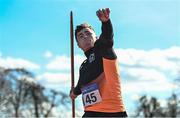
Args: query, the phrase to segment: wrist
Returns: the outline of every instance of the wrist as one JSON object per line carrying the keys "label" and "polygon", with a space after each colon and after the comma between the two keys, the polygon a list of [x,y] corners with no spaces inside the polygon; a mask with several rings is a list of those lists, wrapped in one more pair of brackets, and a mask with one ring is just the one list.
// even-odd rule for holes
{"label": "wrist", "polygon": [[105,24],[109,22],[110,22],[110,18],[104,21],[100,21],[104,24]]}

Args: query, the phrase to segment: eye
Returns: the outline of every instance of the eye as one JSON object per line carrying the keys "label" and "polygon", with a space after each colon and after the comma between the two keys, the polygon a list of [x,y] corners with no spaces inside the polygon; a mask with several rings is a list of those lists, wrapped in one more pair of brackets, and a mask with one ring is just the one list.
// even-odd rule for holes
{"label": "eye", "polygon": [[79,38],[82,39],[85,37],[82,35],[80,35]]}
{"label": "eye", "polygon": [[90,32],[86,32],[86,35],[89,36],[93,33]]}
{"label": "eye", "polygon": [[80,38],[85,38],[82,36],[80,36]]}

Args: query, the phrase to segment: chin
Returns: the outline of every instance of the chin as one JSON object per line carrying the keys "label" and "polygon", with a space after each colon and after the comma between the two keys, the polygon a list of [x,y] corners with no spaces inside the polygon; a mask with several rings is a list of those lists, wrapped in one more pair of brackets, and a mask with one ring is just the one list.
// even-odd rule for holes
{"label": "chin", "polygon": [[90,46],[86,47],[87,48],[83,50],[86,51],[93,47],[94,46]]}

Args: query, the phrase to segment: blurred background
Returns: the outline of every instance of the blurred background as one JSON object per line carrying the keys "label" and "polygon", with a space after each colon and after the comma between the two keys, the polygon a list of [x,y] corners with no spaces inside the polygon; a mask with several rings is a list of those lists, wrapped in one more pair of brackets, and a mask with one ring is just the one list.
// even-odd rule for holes
{"label": "blurred background", "polygon": [[[110,15],[114,30],[114,48],[118,57],[120,70],[122,94],[125,107],[129,116],[136,117],[180,117],[180,0],[89,0],[0,0],[0,117],[71,117],[71,101],[69,97],[70,83],[70,12],[72,9],[74,16],[74,27],[84,22],[91,24],[98,37],[101,33],[101,23],[96,16],[96,10],[103,8],[110,8],[111,12]],[[75,41],[75,83],[77,83],[79,74],[79,66],[85,58],[84,54],[77,46]],[[79,117],[83,115],[83,107],[80,95],[76,100],[76,116]]]}

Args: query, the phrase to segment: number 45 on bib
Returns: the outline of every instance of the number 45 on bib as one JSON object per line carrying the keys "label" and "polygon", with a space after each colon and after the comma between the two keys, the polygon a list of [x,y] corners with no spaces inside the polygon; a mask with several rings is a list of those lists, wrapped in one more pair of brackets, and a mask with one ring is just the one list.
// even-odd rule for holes
{"label": "number 45 on bib", "polygon": [[98,87],[96,83],[94,84],[92,84],[83,88],[82,89],[82,96],[84,107],[85,107],[98,103],[102,101],[102,100]]}

